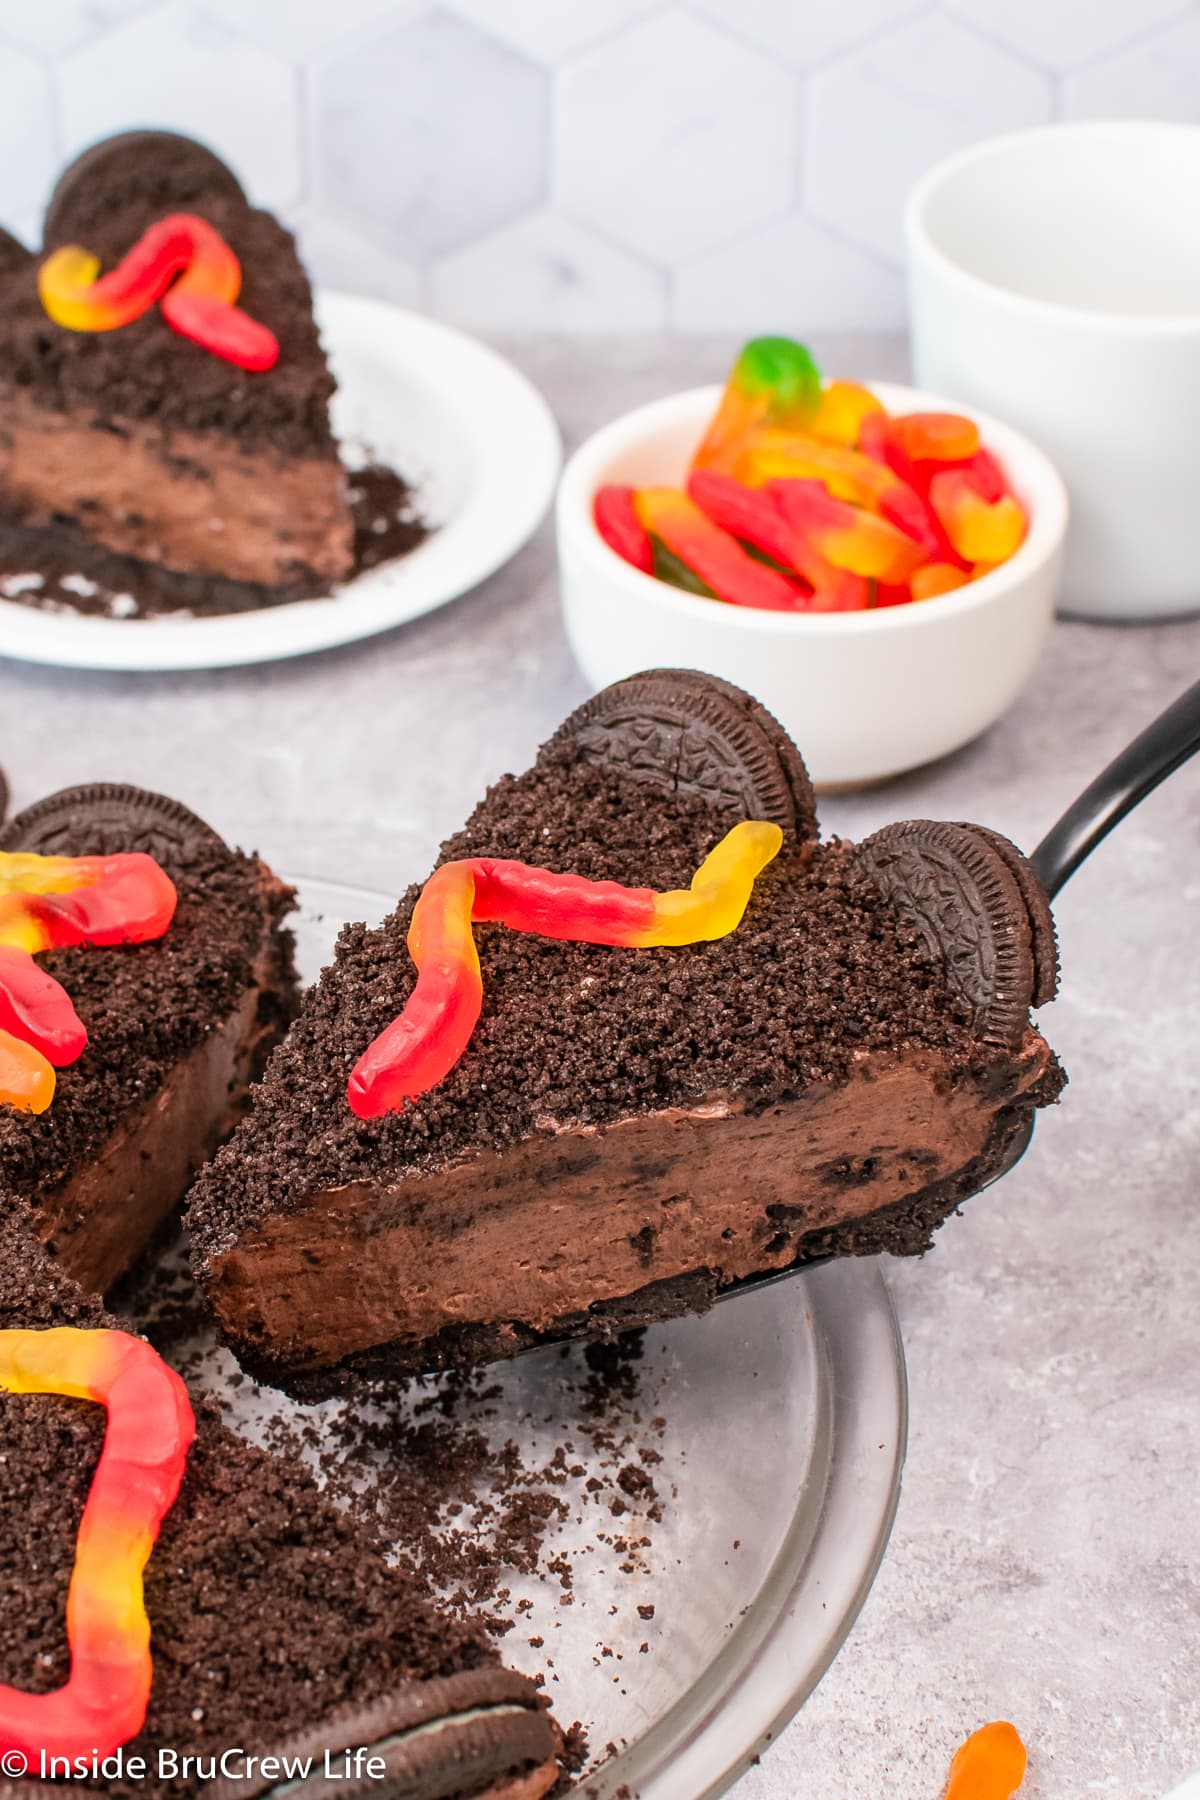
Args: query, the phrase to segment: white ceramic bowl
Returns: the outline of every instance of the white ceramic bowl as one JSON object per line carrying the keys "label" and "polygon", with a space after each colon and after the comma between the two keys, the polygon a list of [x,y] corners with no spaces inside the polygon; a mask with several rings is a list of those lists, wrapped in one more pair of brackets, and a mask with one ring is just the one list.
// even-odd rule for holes
{"label": "white ceramic bowl", "polygon": [[[571,457],[560,484],[556,508],[561,598],[567,636],[580,667],[597,689],[648,667],[690,667],[724,677],[756,695],[792,733],[818,786],[873,783],[943,756],[978,736],[1010,706],[1033,668],[1051,623],[1067,518],[1066,491],[1051,462],[1024,437],[975,411],[985,442],[997,453],[1031,520],[1026,540],[1010,561],[968,587],[925,601],[872,612],[792,615],[740,607],[690,594],[653,578],[623,561],[600,538],[591,516],[595,491],[606,483],[679,484],[721,393],[717,386],[685,391],[631,412],[593,435]],[[951,409],[940,397],[885,383],[869,384],[891,412]]]}
{"label": "white ceramic bowl", "polygon": [[1058,125],[984,141],[939,165],[914,189],[906,219],[914,371],[918,382],[995,413],[1032,436],[1053,458],[1068,484],[1072,509],[1064,578],[1064,607],[1079,616],[1137,620],[1200,610],[1200,254],[1200,129],[1192,125],[1126,121]]}

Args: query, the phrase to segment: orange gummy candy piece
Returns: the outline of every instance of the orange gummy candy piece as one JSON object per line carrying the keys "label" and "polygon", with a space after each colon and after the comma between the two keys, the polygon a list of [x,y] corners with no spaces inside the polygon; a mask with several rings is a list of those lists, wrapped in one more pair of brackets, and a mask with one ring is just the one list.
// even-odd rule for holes
{"label": "orange gummy candy piece", "polygon": [[958,461],[974,456],[980,448],[980,433],[974,421],[962,416],[949,413],[919,412],[894,417],[891,423],[899,443],[908,457],[915,460]]}
{"label": "orange gummy candy piece", "polygon": [[954,590],[968,583],[971,578],[970,572],[953,564],[933,562],[915,570],[910,581],[911,592],[913,601],[925,600]]}
{"label": "orange gummy candy piece", "polygon": [[1016,1728],[1008,1721],[993,1721],[971,1735],[957,1751],[952,1761],[944,1800],[1011,1800],[1023,1782],[1027,1766],[1027,1753]]}

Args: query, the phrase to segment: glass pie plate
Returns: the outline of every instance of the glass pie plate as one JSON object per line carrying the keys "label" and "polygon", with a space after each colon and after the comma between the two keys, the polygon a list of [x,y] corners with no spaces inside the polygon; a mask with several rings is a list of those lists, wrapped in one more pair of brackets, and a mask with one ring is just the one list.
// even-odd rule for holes
{"label": "glass pie plate", "polygon": [[[572,1603],[549,1572],[513,1581],[508,1613],[525,1603],[516,1628],[500,1641],[504,1658],[529,1672],[546,1671],[557,1717],[584,1722],[593,1756],[581,1784],[590,1800],[699,1800],[725,1791],[811,1692],[837,1653],[866,1597],[887,1543],[898,1498],[906,1435],[906,1384],[902,1350],[887,1290],[874,1263],[848,1258],[721,1304],[704,1317],[673,1322],[647,1333],[633,1408],[657,1426],[654,1482],[664,1504],[654,1523],[642,1517],[636,1494],[618,1521],[573,1507],[544,1545],[541,1561],[567,1557],[573,1572]],[[578,1421],[582,1349],[534,1351],[495,1369],[485,1428],[542,1467]],[[298,877],[299,911],[295,919],[301,976],[311,981],[326,962],[344,922],[381,919],[393,904],[384,894]],[[315,1426],[317,1467],[327,1406],[303,1407],[235,1380],[233,1362],[217,1347],[200,1344],[208,1383],[223,1390],[232,1419],[253,1436],[278,1417],[298,1427]],[[633,1539],[643,1525],[649,1542],[631,1572],[611,1546],[614,1529]]]}

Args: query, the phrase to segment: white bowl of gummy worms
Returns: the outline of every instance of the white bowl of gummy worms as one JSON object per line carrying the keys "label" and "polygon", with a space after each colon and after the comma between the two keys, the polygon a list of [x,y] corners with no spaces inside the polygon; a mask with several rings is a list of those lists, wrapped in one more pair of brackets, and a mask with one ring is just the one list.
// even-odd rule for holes
{"label": "white bowl of gummy worms", "polygon": [[[1067,520],[1066,490],[1053,465],[1027,438],[990,417],[973,411],[968,415],[1024,517],[1023,538],[1008,558],[990,569],[979,563],[955,589],[905,604],[870,604],[859,610],[813,610],[793,569],[784,571],[801,593],[796,610],[769,610],[676,586],[619,555],[596,526],[595,500],[602,489],[682,489],[724,391],[716,385],[678,393],[624,415],[585,440],[565,468],[556,502],[561,601],[567,635],[580,668],[597,689],[649,667],[691,667],[726,678],[753,693],[780,719],[799,745],[818,786],[868,785],[942,757],[979,736],[1009,708],[1030,675],[1052,623]],[[962,414],[952,401],[887,382],[868,384],[889,416]],[[794,487],[814,495],[817,483],[804,480]],[[756,565],[772,575],[770,563],[756,557]]]}

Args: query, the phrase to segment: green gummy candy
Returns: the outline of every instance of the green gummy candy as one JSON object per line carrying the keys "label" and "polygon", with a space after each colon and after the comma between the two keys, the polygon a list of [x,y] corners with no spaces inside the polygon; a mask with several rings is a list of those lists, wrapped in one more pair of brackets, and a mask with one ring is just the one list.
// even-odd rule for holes
{"label": "green gummy candy", "polygon": [[821,375],[816,362],[806,347],[786,337],[766,336],[748,341],[740,353],[732,375],[735,385],[750,393],[768,392],[772,397],[772,411],[784,415],[803,415],[815,412],[821,393]]}
{"label": "green gummy candy", "polygon": [[653,573],[659,579],[673,586],[704,597],[716,598],[714,591],[678,557],[674,555],[656,535],[650,534],[653,558]]}

